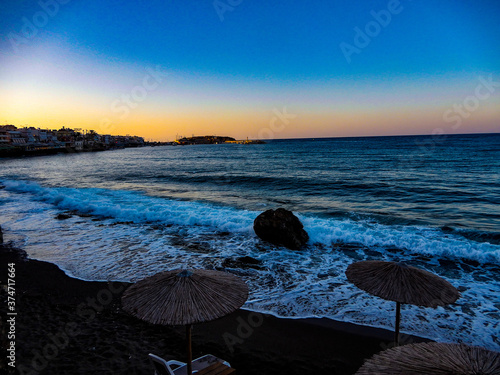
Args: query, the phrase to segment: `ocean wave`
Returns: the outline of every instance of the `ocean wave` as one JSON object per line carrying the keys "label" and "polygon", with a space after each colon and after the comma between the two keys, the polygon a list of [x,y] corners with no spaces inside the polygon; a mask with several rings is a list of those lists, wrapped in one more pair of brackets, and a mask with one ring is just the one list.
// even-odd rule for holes
{"label": "ocean wave", "polygon": [[[140,192],[130,191],[84,188],[44,187],[34,182],[10,180],[1,181],[6,189],[13,192],[30,194],[33,199],[51,204],[60,210],[75,211],[122,222],[145,223],[157,223],[171,225],[208,227],[218,231],[253,235],[253,221],[260,212],[238,209],[195,201],[186,201],[149,196]],[[500,246],[486,242],[478,242],[455,233],[446,233],[439,228],[431,228],[418,226],[386,225],[368,220],[353,220],[349,218],[323,218],[297,213],[310,237],[310,245],[319,244],[330,246],[334,243],[353,243],[372,248],[397,248],[411,253],[442,258],[461,258],[486,263],[500,263]]]}
{"label": "ocean wave", "polygon": [[415,226],[402,226],[394,225],[390,226],[366,221],[360,222],[349,220],[326,220],[318,218],[303,217],[302,220],[310,236],[310,241],[325,244],[338,242],[359,244],[369,247],[396,248],[417,254],[447,258],[461,258],[473,260],[485,263],[500,263],[500,246],[488,243],[469,240],[463,236],[443,233],[440,229]]}
{"label": "ocean wave", "polygon": [[[383,224],[367,217],[321,217],[297,213],[310,236],[309,245],[301,251],[291,250],[262,243],[253,233],[252,222],[259,213],[194,201],[185,201],[149,196],[141,192],[118,190],[47,187],[31,182],[10,180],[3,182],[6,188],[0,191],[2,210],[0,221],[11,241],[13,234],[26,239],[24,246],[30,257],[55,263],[70,275],[88,280],[115,280],[132,282],[168,269],[185,268],[221,269],[241,276],[248,284],[251,292],[245,308],[284,317],[323,317],[389,329],[393,328],[394,304],[369,295],[348,282],[344,273],[349,264],[357,260],[376,259],[403,261],[438,274],[460,290],[462,296],[456,303],[445,308],[425,309],[408,305],[404,306],[405,323],[402,332],[415,334],[438,341],[463,342],[494,349],[498,347],[498,314],[497,303],[500,285],[496,282],[499,266],[479,263],[498,259],[499,247],[474,241],[440,228]],[[56,220],[55,216],[62,211],[77,211],[93,216],[77,215],[65,220]],[[238,261],[246,257],[254,258],[258,266],[249,267]],[[456,258],[477,259],[473,262]]]}
{"label": "ocean wave", "polygon": [[86,188],[82,189],[70,188],[53,188],[43,187],[33,182],[7,180],[2,182],[8,191],[31,194],[34,199],[49,203],[62,210],[75,211],[84,214],[88,214],[105,218],[112,218],[118,221],[138,223],[149,223],[153,222],[172,225],[201,226],[213,227],[223,231],[238,232],[250,232],[253,221],[253,214],[248,211],[222,207],[217,207],[203,203],[152,197],[137,192],[129,191]]}

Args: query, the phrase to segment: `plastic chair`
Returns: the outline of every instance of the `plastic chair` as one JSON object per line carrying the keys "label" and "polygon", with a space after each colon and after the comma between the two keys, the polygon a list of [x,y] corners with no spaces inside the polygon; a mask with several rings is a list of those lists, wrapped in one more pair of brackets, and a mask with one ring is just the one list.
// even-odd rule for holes
{"label": "plastic chair", "polygon": [[[168,361],[154,354],[150,353],[149,356],[150,360],[155,371],[155,375],[187,375],[187,364],[183,362],[172,360]],[[229,363],[215,356],[209,354],[193,360],[192,363],[192,373],[194,374],[199,371],[217,362],[219,362],[229,367],[231,367]]]}

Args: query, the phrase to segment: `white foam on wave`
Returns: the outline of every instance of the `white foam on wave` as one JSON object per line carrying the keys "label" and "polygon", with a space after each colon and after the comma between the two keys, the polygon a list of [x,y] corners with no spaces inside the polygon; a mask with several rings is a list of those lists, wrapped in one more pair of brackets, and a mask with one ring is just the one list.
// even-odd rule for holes
{"label": "white foam on wave", "polygon": [[[233,233],[244,233],[253,235],[253,220],[260,212],[242,210],[194,201],[185,201],[148,196],[139,192],[118,190],[97,189],[53,188],[44,187],[32,182],[7,180],[3,182],[7,189],[14,192],[31,194],[35,200],[49,203],[62,210],[72,210],[125,222],[142,223],[155,222],[165,224],[192,226],[200,226]],[[350,219],[332,219],[298,215],[310,237],[310,244],[319,243],[327,246],[339,242],[360,244],[367,247],[396,248],[427,256],[453,259],[460,258],[486,263],[500,264],[500,246],[483,242],[476,242],[454,234],[445,234],[438,229],[412,226],[391,226],[365,221],[354,221]]]}
{"label": "white foam on wave", "polygon": [[[394,304],[369,295],[347,282],[344,271],[351,262],[374,257],[357,246],[355,253],[323,245],[339,241],[360,243],[372,248],[380,247],[376,253],[389,260],[396,258],[412,263],[420,252],[405,251],[394,254],[384,251],[383,246],[418,246],[420,237],[436,241],[436,247],[445,245],[423,228],[390,227],[371,223],[300,216],[311,237],[311,244],[305,250],[297,251],[276,247],[265,247],[248,228],[257,213],[199,203],[151,197],[135,192],[89,189],[44,188],[32,183],[6,181],[6,190],[0,190],[2,213],[0,223],[5,224],[6,234],[15,233],[26,238],[24,246],[30,257],[56,263],[69,274],[87,280],[111,280],[134,281],[168,269],[191,268],[208,268],[225,269],[241,276],[250,286],[250,296],[245,308],[284,317],[324,317],[389,329],[393,328]],[[495,349],[499,343],[496,333],[500,327],[497,305],[500,286],[495,273],[482,266],[442,274],[447,270],[435,264],[436,269],[427,269],[441,275],[462,291],[462,297],[454,304],[445,308],[425,309],[413,306],[405,306],[403,312],[402,331],[441,341],[469,343]],[[66,220],[54,219],[61,209],[81,211],[104,217],[97,221],[76,215]],[[250,256],[260,261],[260,267],[252,268],[227,265],[227,259]],[[216,235],[213,230],[227,222],[232,223],[228,228],[229,235]],[[176,224],[172,227],[144,225],[146,221]],[[436,253],[436,257],[446,257],[447,253]],[[427,268],[428,264],[423,261],[420,266]],[[168,217],[178,213],[180,217]]]}
{"label": "white foam on wave", "polygon": [[250,232],[253,224],[253,213],[243,210],[237,210],[225,207],[217,207],[203,203],[152,197],[136,192],[119,190],[93,189],[89,188],[82,189],[68,188],[47,188],[31,182],[7,180],[3,182],[7,189],[15,192],[32,194],[34,199],[49,203],[62,210],[75,210],[81,213],[114,219],[127,222],[140,223],[156,222],[164,224],[185,225],[189,226],[197,225],[215,228],[221,231],[240,232]]}
{"label": "white foam on wave", "polygon": [[441,230],[433,228],[409,226],[391,226],[364,221],[356,222],[348,219],[342,220],[326,219],[311,217],[301,217],[305,227],[309,234],[312,242],[327,244],[338,242],[362,244],[367,247],[377,247],[396,248],[427,256],[436,256],[442,258],[460,258],[474,260],[483,263],[491,263],[500,264],[500,246],[483,242],[476,242],[460,236],[444,234]]}

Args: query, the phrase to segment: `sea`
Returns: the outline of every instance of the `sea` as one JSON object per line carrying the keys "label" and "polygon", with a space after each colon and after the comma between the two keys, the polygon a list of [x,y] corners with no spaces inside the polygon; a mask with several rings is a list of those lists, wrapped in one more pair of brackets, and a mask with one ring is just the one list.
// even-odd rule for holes
{"label": "sea", "polygon": [[[400,261],[432,272],[446,279],[460,291],[461,297],[452,305],[435,309],[406,305],[402,307],[401,332],[445,342],[461,342],[500,351],[500,134],[452,135],[272,140],[262,144],[231,144],[145,147],[100,152],[0,159],[0,221],[6,240],[26,250],[31,258],[55,263],[69,275],[86,280],[104,280],[135,281],[165,270],[195,268],[223,270],[241,276],[249,286],[250,296],[243,308],[287,318],[322,317],[392,330],[394,326],[395,303],[372,296],[349,283],[344,272],[350,263],[365,260]],[[301,221],[310,238],[303,250],[293,250],[263,242],[253,232],[253,221],[262,211],[280,207],[293,211]],[[59,214],[69,214],[66,220],[56,219]]]}

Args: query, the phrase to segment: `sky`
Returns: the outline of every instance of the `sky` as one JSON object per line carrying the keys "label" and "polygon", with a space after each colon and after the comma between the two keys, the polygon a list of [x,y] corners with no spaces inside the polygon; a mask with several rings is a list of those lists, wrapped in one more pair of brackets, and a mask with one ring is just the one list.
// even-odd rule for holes
{"label": "sky", "polygon": [[63,126],[97,131],[101,134],[138,135],[150,140],[171,141],[180,136],[203,135],[223,135],[237,138],[266,139],[425,134],[491,133],[500,131],[500,3],[496,0],[370,0],[312,0],[308,1],[274,0],[149,0],[20,0],[5,2],[0,6],[0,117],[0,124],[56,129]]}

